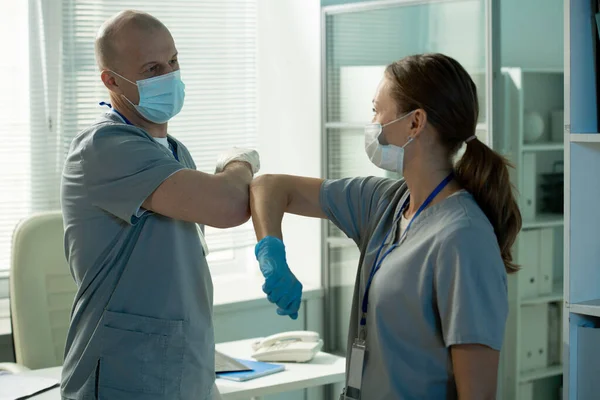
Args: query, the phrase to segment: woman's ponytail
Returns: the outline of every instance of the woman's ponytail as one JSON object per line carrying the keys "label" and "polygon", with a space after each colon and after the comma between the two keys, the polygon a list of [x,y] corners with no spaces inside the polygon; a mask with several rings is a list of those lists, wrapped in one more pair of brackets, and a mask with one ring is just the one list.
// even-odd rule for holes
{"label": "woman's ponytail", "polygon": [[466,145],[466,150],[462,157],[455,166],[455,172],[456,178],[460,185],[470,192],[493,226],[499,245],[507,273],[519,271],[519,266],[513,262],[512,247],[521,228],[522,220],[518,206],[514,196],[508,168],[512,166],[507,159],[494,151],[477,139],[469,141]]}

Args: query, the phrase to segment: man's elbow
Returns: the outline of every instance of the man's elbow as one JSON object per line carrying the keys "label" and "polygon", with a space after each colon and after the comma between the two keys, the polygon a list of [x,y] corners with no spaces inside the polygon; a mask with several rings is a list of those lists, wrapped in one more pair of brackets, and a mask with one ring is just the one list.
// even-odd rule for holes
{"label": "man's elbow", "polygon": [[225,218],[223,229],[236,227],[241,225],[245,223],[250,219],[251,215],[248,205],[246,203],[246,207],[238,207],[230,213],[226,219]]}
{"label": "man's elbow", "polygon": [[224,203],[224,208],[219,226],[217,228],[225,229],[235,227],[243,224],[249,220],[251,215],[249,204],[249,198],[248,189],[244,190],[241,190],[236,193],[233,193]]}

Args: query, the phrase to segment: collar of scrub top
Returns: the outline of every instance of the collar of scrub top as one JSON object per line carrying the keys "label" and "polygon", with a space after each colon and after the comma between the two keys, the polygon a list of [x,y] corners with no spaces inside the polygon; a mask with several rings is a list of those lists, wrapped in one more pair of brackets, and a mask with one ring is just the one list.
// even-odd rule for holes
{"label": "collar of scrub top", "polygon": [[[106,106],[112,110],[110,111],[114,113],[117,115],[128,125],[134,126],[124,115],[114,108],[113,108],[111,104],[103,101],[98,104],[101,106]],[[177,144],[173,142],[173,141],[169,139],[169,144],[171,147],[171,151],[176,160],[179,161],[179,159],[177,153]]]}
{"label": "collar of scrub top", "polygon": [[361,339],[365,340],[366,332],[366,324],[368,301],[369,291],[374,277],[376,273],[380,268],[385,258],[397,247],[403,242],[413,222],[421,213],[433,200],[448,184],[454,177],[454,173],[450,173],[430,194],[419,208],[402,234],[400,240],[392,245],[383,255],[380,260],[381,253],[389,236],[393,229],[393,228],[398,222],[409,203],[410,199],[410,195],[409,195],[395,218],[391,228],[387,233],[383,241],[378,250],[366,285],[362,303],[362,314],[360,323],[361,327]]}

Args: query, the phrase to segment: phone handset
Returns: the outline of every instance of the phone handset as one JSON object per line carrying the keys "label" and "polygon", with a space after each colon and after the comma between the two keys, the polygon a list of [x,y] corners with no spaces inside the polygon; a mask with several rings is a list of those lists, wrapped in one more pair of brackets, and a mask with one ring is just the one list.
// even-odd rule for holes
{"label": "phone handset", "polygon": [[272,335],[256,342],[252,346],[254,352],[251,356],[259,361],[290,362],[306,362],[312,360],[322,348],[323,342],[317,332],[307,331],[291,331]]}
{"label": "phone handset", "polygon": [[317,332],[309,331],[290,331],[272,335],[267,337],[252,344],[252,347],[255,351],[263,347],[268,347],[278,342],[289,341],[316,342],[319,342],[320,336]]}

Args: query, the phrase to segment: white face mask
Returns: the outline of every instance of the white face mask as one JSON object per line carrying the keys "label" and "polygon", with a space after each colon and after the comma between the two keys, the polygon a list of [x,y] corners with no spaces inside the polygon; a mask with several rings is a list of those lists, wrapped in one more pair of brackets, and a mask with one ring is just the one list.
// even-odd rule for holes
{"label": "white face mask", "polygon": [[389,144],[385,145],[381,144],[380,137],[383,131],[383,128],[387,126],[403,119],[415,112],[411,111],[403,116],[392,121],[384,125],[377,123],[368,124],[365,128],[365,151],[372,163],[378,167],[393,172],[398,172],[401,176],[403,172],[404,148],[414,140],[410,137],[406,144],[401,147]]}

